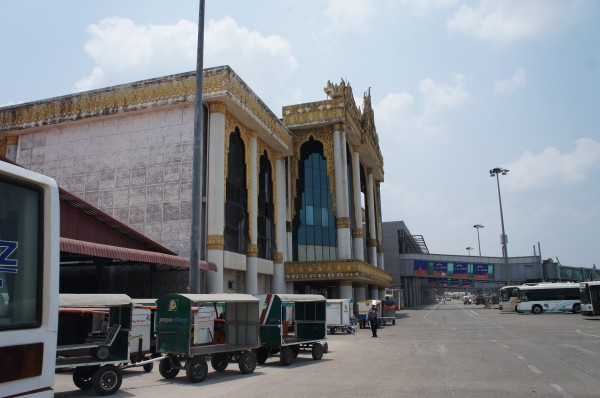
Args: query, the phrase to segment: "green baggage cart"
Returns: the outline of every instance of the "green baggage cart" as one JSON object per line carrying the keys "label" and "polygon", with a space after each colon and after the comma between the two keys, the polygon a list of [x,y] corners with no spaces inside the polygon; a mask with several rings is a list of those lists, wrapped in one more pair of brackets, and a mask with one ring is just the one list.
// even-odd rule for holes
{"label": "green baggage cart", "polygon": [[257,351],[257,360],[259,364],[264,363],[270,355],[279,355],[280,363],[285,366],[290,365],[297,356],[301,349],[306,350],[310,349],[313,359],[320,360],[327,350],[326,335],[327,326],[326,315],[326,297],[319,295],[297,294],[268,294],[259,296],[261,300],[260,327],[259,326],[261,347]]}
{"label": "green baggage cart", "polygon": [[158,299],[155,317],[155,330],[157,337],[157,351],[165,356],[159,363],[159,372],[166,380],[176,377],[180,370],[185,369],[188,379],[194,383],[202,381],[208,373],[207,359],[210,360],[212,367],[217,371],[224,371],[230,362],[238,362],[241,373],[248,374],[254,371],[257,361],[255,351],[259,345],[258,321],[259,299],[253,296],[244,294],[169,294]]}

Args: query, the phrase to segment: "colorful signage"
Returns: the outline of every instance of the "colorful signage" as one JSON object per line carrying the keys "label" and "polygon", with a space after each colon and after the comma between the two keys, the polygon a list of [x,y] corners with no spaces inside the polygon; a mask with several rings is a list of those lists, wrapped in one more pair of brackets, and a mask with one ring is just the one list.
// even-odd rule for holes
{"label": "colorful signage", "polygon": [[460,263],[437,261],[414,260],[413,267],[413,276],[457,279],[455,280],[466,279],[489,280],[494,280],[494,265],[490,264],[470,263]]}

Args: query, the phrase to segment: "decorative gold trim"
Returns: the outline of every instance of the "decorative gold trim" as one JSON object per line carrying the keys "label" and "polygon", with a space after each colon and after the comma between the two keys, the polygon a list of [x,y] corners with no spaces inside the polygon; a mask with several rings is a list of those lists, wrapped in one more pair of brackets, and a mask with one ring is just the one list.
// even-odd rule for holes
{"label": "decorative gold trim", "polygon": [[274,263],[283,263],[283,253],[279,252],[275,252],[274,255],[273,259]]}
{"label": "decorative gold trim", "polygon": [[247,243],[246,253],[248,257],[257,257],[258,255],[258,245],[253,243],[249,243],[248,245]]}
{"label": "decorative gold trim", "polygon": [[224,236],[222,235],[207,235],[207,249],[210,250],[224,250]]}
{"label": "decorative gold trim", "polygon": [[350,226],[350,221],[348,217],[339,217],[337,218],[336,219],[336,228],[349,228]]}
{"label": "decorative gold trim", "polygon": [[377,247],[377,240],[375,239],[369,239],[367,242],[367,247],[371,248],[372,247]]}
{"label": "decorative gold trim", "polygon": [[384,245],[380,244],[382,245],[378,245],[377,248],[377,252],[380,253],[384,253]]}
{"label": "decorative gold trim", "polygon": [[351,233],[353,238],[363,238],[363,233],[364,235],[363,229],[352,229]]}
{"label": "decorative gold trim", "polygon": [[6,140],[2,139],[0,139],[0,155],[6,157],[7,155],[7,147]]}
{"label": "decorative gold trim", "polygon": [[18,143],[19,137],[17,136],[8,136],[7,135],[6,140],[7,145],[17,145]]}
{"label": "decorative gold trim", "polygon": [[213,102],[211,102],[207,105],[209,105],[209,111],[212,115],[212,113],[217,113],[225,115],[227,110],[225,103],[217,101]]}
{"label": "decorative gold trim", "polygon": [[301,281],[344,281],[361,282],[386,287],[391,285],[393,275],[363,261],[351,259],[352,260],[339,260],[312,262],[289,262],[285,263],[285,279],[290,282]]}

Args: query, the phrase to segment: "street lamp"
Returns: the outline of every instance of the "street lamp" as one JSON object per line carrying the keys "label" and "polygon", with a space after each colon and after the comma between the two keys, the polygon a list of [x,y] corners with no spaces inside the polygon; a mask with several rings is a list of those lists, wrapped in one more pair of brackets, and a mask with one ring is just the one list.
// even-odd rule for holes
{"label": "street lamp", "polygon": [[480,224],[475,224],[473,227],[477,229],[478,243],[479,251],[479,255],[481,258],[481,251],[480,240],[479,229],[484,228],[484,226]]}
{"label": "street lamp", "polygon": [[499,174],[506,175],[510,170],[499,168],[497,167],[489,171],[491,177],[496,177],[497,181],[498,194],[500,211],[502,232],[501,240],[503,257],[506,259],[508,258],[507,249],[507,237],[505,233],[501,197],[499,181]]}
{"label": "street lamp", "polygon": [[474,249],[473,248],[469,246],[470,247],[466,247],[467,252],[468,250],[468,254],[470,257],[470,254],[471,256],[470,251]]}

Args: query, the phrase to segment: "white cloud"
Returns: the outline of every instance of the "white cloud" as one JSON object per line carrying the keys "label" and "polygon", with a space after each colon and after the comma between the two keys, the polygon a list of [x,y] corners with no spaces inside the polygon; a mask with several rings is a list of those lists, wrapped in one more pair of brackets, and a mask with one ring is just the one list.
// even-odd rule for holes
{"label": "white cloud", "polygon": [[428,15],[435,12],[443,10],[452,6],[456,4],[458,0],[401,0],[401,3],[405,6],[415,15],[421,17]]}
{"label": "white cloud", "polygon": [[504,45],[524,39],[535,39],[553,35],[563,30],[576,16],[581,6],[581,1],[543,0],[504,0],[500,1],[492,0],[481,0],[475,6],[462,5],[447,22],[448,31],[456,31],[483,41],[491,42],[497,45]]}
{"label": "white cloud", "polygon": [[571,153],[561,154],[555,147],[549,147],[539,154],[533,154],[529,151],[524,152],[521,158],[505,167],[511,171],[503,181],[510,189],[523,191],[549,187],[559,187],[577,184],[588,179],[589,172],[600,165],[600,142],[587,138],[583,138],[576,141],[576,147]]}
{"label": "white cloud", "polygon": [[375,0],[331,0],[325,12],[325,15],[329,21],[329,25],[326,31],[339,35],[354,31],[358,31],[361,33],[365,33],[369,31],[369,23],[371,18],[375,12]]}
{"label": "white cloud", "polygon": [[503,94],[515,92],[522,88],[526,83],[526,73],[524,69],[520,68],[516,70],[514,75],[508,79],[495,82],[494,91],[496,94]]}
{"label": "white cloud", "polygon": [[430,79],[423,80],[420,84],[419,89],[423,95],[425,107],[424,114],[429,117],[435,116],[439,113],[459,106],[469,101],[470,96],[466,89],[466,76],[462,74],[455,74],[453,78],[455,84],[451,85],[445,83],[439,84]]}
{"label": "white cloud", "polygon": [[[91,74],[77,81],[76,86],[77,90],[87,90],[113,84],[126,82],[195,70],[197,49],[197,24],[185,19],[171,25],[137,25],[133,20],[122,18],[108,18],[102,20],[97,24],[90,25],[87,30],[91,37],[85,44],[86,51],[96,64]],[[300,96],[298,92],[288,81],[298,64],[291,51],[291,44],[281,36],[273,35],[266,36],[241,26],[231,17],[225,17],[219,21],[212,20],[205,26],[204,67],[230,65],[265,102],[280,105],[285,101],[292,101]],[[280,113],[280,109],[273,108],[274,113]]]}

